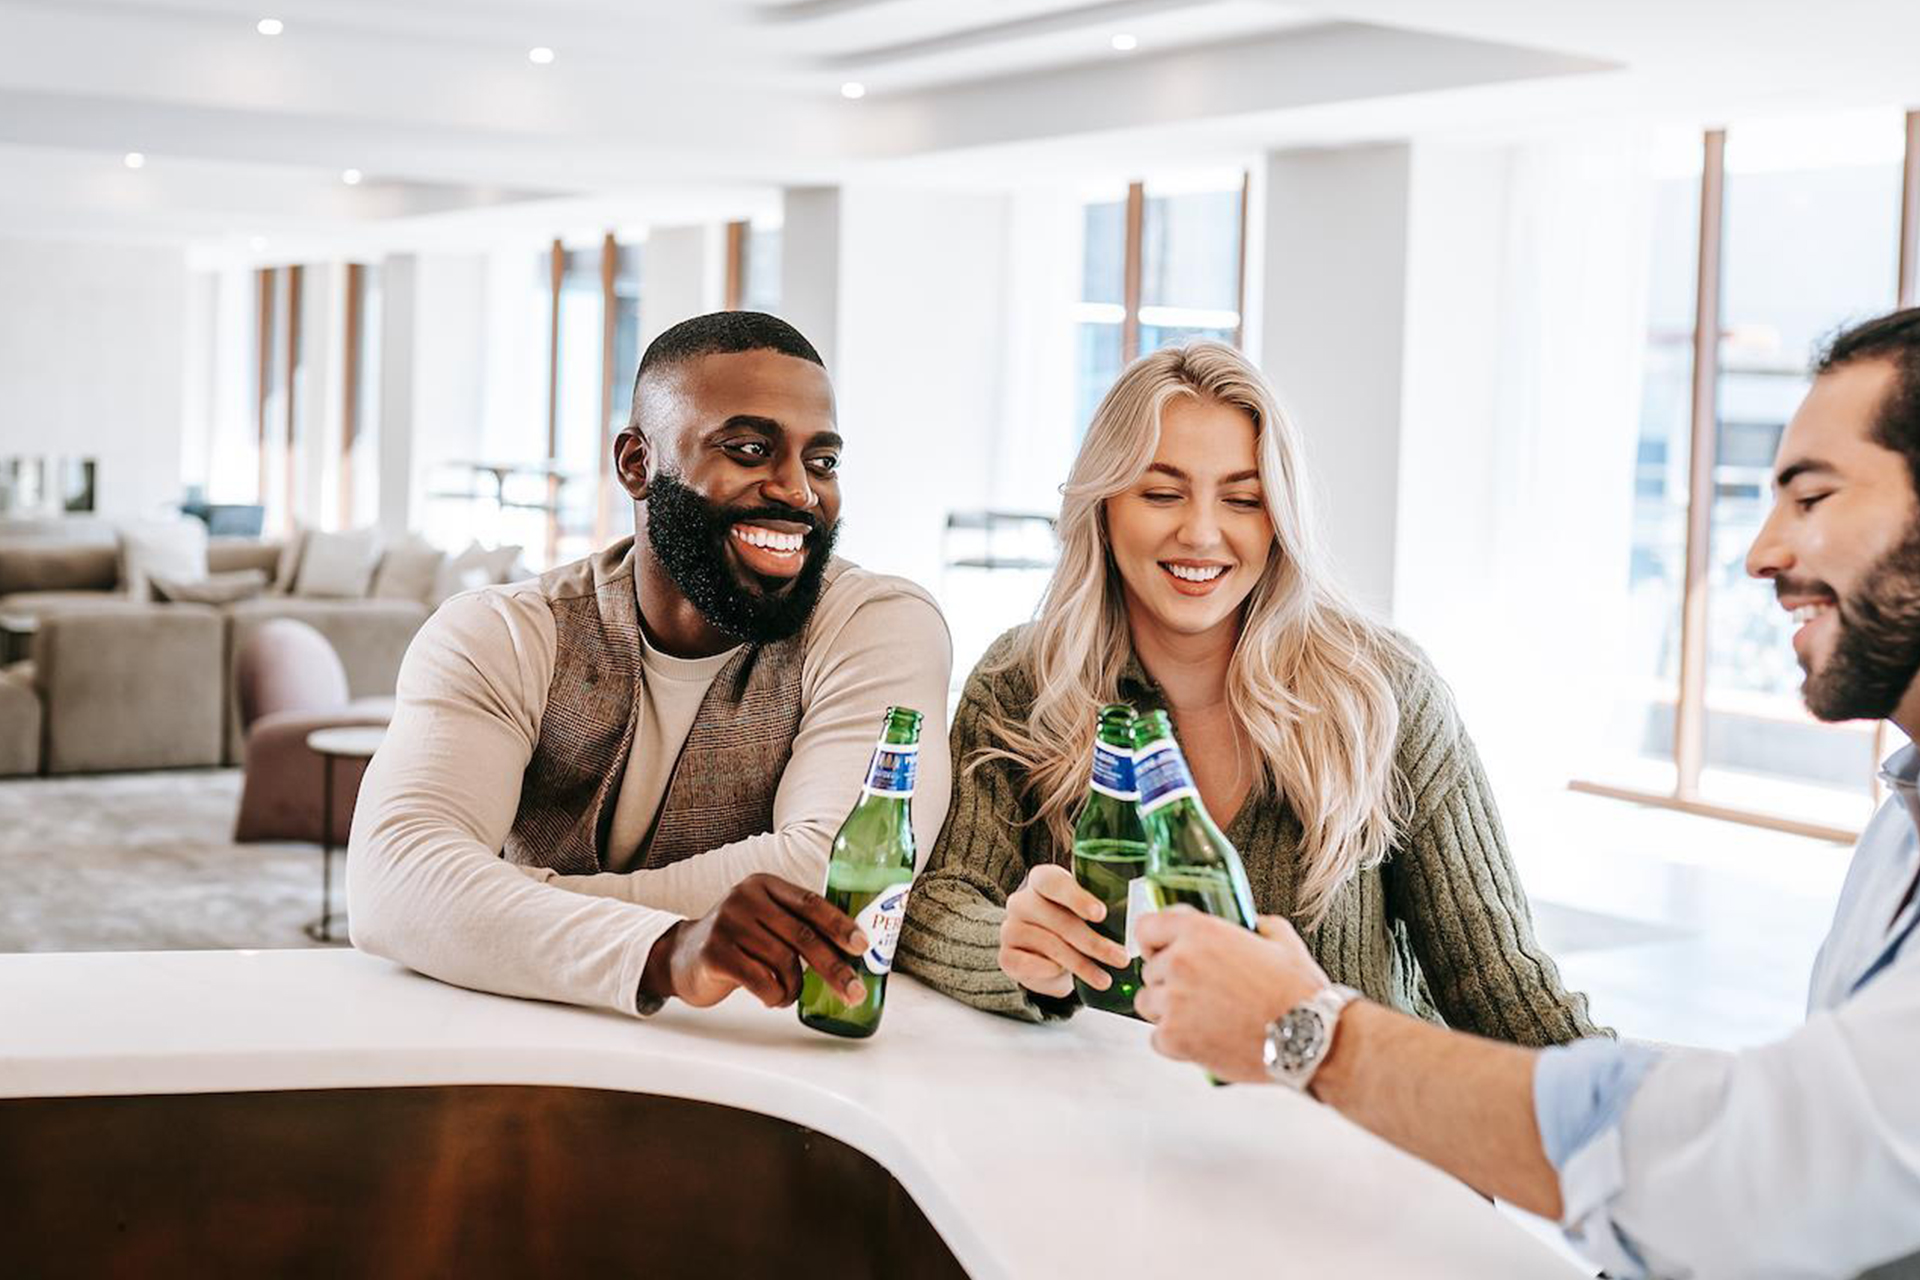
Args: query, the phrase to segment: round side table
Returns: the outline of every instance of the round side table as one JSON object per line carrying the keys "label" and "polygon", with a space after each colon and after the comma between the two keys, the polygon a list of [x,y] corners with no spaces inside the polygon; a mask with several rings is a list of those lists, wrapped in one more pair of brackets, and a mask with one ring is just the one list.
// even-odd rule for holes
{"label": "round side table", "polygon": [[337,914],[331,910],[331,858],[337,845],[334,827],[335,769],[340,760],[370,760],[381,744],[387,732],[385,725],[369,725],[326,728],[313,731],[306,738],[306,746],[321,757],[323,765],[322,847],[323,851],[322,909],[320,917],[304,926],[305,933],[314,941],[328,943],[335,941],[333,926]]}

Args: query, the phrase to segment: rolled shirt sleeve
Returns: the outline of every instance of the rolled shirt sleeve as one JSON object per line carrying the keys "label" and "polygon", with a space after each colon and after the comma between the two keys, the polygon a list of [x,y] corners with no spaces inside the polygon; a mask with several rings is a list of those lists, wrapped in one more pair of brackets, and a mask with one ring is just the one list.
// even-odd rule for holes
{"label": "rolled shirt sleeve", "polygon": [[1817,1013],[1796,1033],[1771,1045],[1735,1054],[1687,1051],[1640,1057],[1633,1046],[1577,1046],[1544,1054],[1535,1076],[1536,1112],[1547,1153],[1560,1173],[1565,1227],[1576,1246],[1614,1275],[1848,1277],[1920,1250],[1920,1088],[1914,1087],[1920,1052],[1920,967],[1909,964],[1874,981],[1840,1009]]}
{"label": "rolled shirt sleeve", "polygon": [[1543,1051],[1536,1063],[1533,1082],[1536,1119],[1546,1156],[1560,1176],[1564,1227],[1570,1241],[1614,1277],[1644,1276],[1646,1266],[1629,1242],[1618,1236],[1605,1211],[1620,1188],[1617,1130],[1624,1111],[1661,1055],[1646,1046],[1603,1039],[1587,1039]]}

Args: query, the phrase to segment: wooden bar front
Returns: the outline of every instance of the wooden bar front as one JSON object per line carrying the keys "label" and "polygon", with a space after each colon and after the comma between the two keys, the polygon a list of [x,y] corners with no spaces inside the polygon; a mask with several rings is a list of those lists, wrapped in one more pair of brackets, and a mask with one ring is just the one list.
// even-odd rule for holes
{"label": "wooden bar front", "polygon": [[536,1086],[463,1086],[0,1100],[0,1270],[10,1277],[66,1276],[489,1277],[624,1275],[715,1278],[760,1276],[951,1280],[965,1274],[921,1211],[885,1168],[841,1141],[787,1121],[710,1103],[606,1090]]}

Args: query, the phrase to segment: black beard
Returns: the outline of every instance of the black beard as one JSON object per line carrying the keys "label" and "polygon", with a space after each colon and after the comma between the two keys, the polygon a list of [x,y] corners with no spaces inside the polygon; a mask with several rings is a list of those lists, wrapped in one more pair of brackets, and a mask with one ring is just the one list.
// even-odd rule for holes
{"label": "black beard", "polygon": [[1831,657],[1818,672],[1810,672],[1803,686],[1803,696],[1810,713],[1824,721],[1886,718],[1893,713],[1920,671],[1920,522],[1915,522],[1900,543],[1886,553],[1869,570],[1849,600],[1836,604],[1840,631]]}
{"label": "black beard", "polygon": [[[761,644],[787,639],[803,629],[821,594],[823,577],[837,534],[837,523],[829,527],[811,513],[783,507],[734,508],[712,503],[671,474],[662,471],[648,485],[646,529],[648,544],[679,590],[714,628],[743,642]],[[763,577],[732,561],[729,547],[733,525],[751,519],[768,519],[807,525],[809,550],[800,572],[788,583]]]}

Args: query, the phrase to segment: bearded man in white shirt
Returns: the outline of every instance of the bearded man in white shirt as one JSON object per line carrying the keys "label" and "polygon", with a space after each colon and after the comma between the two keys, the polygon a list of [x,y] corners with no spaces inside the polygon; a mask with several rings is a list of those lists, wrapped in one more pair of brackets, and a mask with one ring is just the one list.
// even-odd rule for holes
{"label": "bearded man in white shirt", "polygon": [[[1434,1028],[1333,989],[1287,922],[1267,918],[1256,934],[1182,909],[1140,921],[1146,987],[1137,1004],[1163,1054],[1204,1063],[1222,1079],[1289,1083],[1481,1190],[1560,1221],[1574,1245],[1615,1276],[1756,1277],[1920,1276],[1920,752],[1910,744],[1886,763],[1889,797],[1860,838],[1831,930],[1814,967],[1806,1025],[1787,1039],[1739,1054],[1664,1050],[1596,1040],[1535,1052]],[[1920,307],[1877,318],[1837,336],[1818,362],[1813,386],[1782,436],[1775,465],[1775,506],[1748,553],[1747,567],[1793,612],[1807,707],[1822,720],[1888,719],[1912,740],[1920,729]]]}
{"label": "bearded man in white shirt", "polygon": [[948,805],[945,697],[952,657],[944,619],[923,589],[834,559],[842,449],[832,387],[817,351],[787,323],[757,312],[721,312],[676,324],[648,346],[636,379],[630,424],[614,442],[614,475],[633,500],[637,535],[532,581],[459,595],[438,609],[411,645],[398,680],[396,715],[359,793],[347,865],[351,937],[357,947],[466,988],[647,1014],[669,998],[709,1006],[741,986],[770,1007],[796,999],[805,963],[852,1001],[863,994],[855,964],[869,939],[820,895],[832,836],[855,801],[888,706],[908,706],[924,714],[913,822],[921,847],[930,847]]}

